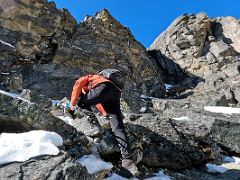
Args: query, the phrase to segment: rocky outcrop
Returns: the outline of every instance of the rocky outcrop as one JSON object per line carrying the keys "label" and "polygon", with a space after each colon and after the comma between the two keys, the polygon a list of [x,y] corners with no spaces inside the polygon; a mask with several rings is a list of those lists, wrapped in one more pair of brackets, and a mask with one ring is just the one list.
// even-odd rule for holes
{"label": "rocky outcrop", "polygon": [[239,30],[240,26],[239,24],[239,20],[238,20],[233,17],[229,17],[231,16],[227,17],[221,17],[214,19],[218,25],[220,25],[220,28],[219,26],[215,28],[214,30],[215,32],[215,36],[217,36],[222,39],[227,44],[231,45],[235,51],[240,52],[240,48],[239,43],[240,45],[239,37],[240,33]]}
{"label": "rocky outcrop", "polygon": [[0,7],[1,35],[2,33],[6,36],[0,40],[10,43],[15,48],[17,53],[25,59],[14,59],[18,62],[12,62],[17,63],[32,61],[48,62],[52,60],[57,47],[57,42],[61,39],[65,39],[73,34],[76,23],[77,24],[75,20],[66,9],[60,10],[56,9],[55,3],[49,3],[45,0],[30,1],[24,0],[18,1],[12,0],[10,1],[2,1]]}
{"label": "rocky outcrop", "polygon": [[[53,64],[46,67],[44,64],[49,64],[52,60],[58,47],[58,42],[68,39],[75,31],[76,22],[66,9],[60,10],[56,9],[55,3],[49,3],[45,0],[31,1],[16,1],[12,0],[10,1],[2,1],[0,7],[0,39],[1,63],[0,70],[0,77],[2,88],[13,92],[20,91],[25,88],[38,90],[37,91],[50,97],[59,96],[57,97],[65,96],[70,93],[70,89],[74,80],[80,72],[75,70],[71,73],[68,69],[63,70],[66,66],[56,66]],[[61,78],[64,81],[60,81]],[[75,76],[73,77],[73,72]]]}
{"label": "rocky outcrop", "polygon": [[[223,27],[227,25],[222,24],[219,19],[211,19],[207,17],[207,15],[201,13],[196,15],[184,15],[176,19],[168,28],[168,29],[161,34],[159,36],[153,43],[150,47],[150,50],[160,50],[162,54],[171,59],[176,63],[184,70],[195,75],[206,78],[210,75],[211,71],[219,71],[220,67],[216,68],[216,65],[221,62],[227,64],[229,64],[236,60],[239,54],[239,52],[233,47],[236,47],[235,43],[237,38],[230,36],[227,38],[224,36]],[[239,22],[235,19],[233,17],[231,23],[234,25],[230,27],[236,26]],[[209,67],[209,69],[204,69],[204,67]],[[223,23],[225,18],[222,18]],[[231,18],[226,18],[227,20]]]}
{"label": "rocky outcrop", "polygon": [[202,105],[210,104],[214,103],[218,105],[230,106],[239,105],[238,95],[239,88],[235,82],[239,77],[239,59],[240,59],[238,43],[239,39],[238,35],[239,20],[237,20],[232,17],[225,17],[213,19],[208,18],[206,14],[201,13],[194,15],[183,15],[178,18],[169,26],[167,30],[161,33],[152,44],[149,49],[149,53],[154,57],[160,68],[164,70],[169,77],[165,78],[164,81],[173,84],[179,84],[186,89],[191,88],[192,96],[194,100],[203,99]]}

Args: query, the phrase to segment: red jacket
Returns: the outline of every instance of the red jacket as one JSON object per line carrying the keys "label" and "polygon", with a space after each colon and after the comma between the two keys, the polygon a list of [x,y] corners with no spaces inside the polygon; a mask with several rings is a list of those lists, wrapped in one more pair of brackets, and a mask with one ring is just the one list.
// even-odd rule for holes
{"label": "red jacket", "polygon": [[[100,83],[107,82],[111,82],[111,81],[107,79],[102,76],[98,75],[85,75],[87,76],[80,77],[75,83],[72,91],[71,100],[71,105],[74,106],[77,104],[77,101],[81,93],[86,93],[92,88],[93,88]],[[97,104],[96,106],[100,112],[104,115],[106,114],[106,113],[104,109],[101,105],[102,104]]]}

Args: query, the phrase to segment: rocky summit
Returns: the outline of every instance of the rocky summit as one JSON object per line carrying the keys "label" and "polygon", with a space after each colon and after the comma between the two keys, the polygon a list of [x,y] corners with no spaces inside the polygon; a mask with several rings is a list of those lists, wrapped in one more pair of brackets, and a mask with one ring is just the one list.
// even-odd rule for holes
{"label": "rocky summit", "polygon": [[240,21],[232,17],[209,18],[205,13],[193,14],[186,14],[179,17],[163,32],[157,37],[148,49],[135,39],[129,28],[125,27],[105,9],[99,12],[94,16],[86,16],[82,22],[78,23],[66,9],[57,9],[55,3],[44,0],[0,0],[0,133],[19,133],[34,130],[43,130],[57,132],[63,139],[63,145],[58,156],[45,155],[32,158],[24,162],[16,162],[0,165],[0,179],[104,179],[110,172],[102,172],[95,174],[90,174],[87,169],[75,161],[85,155],[94,154],[104,160],[109,161],[114,165],[110,173],[115,173],[127,178],[131,177],[121,169],[118,162],[120,157],[119,149],[110,129],[104,128],[102,136],[94,139],[88,129],[89,125],[86,116],[80,115],[75,119],[73,124],[63,121],[60,117],[70,115],[58,107],[52,105],[53,100],[70,99],[71,91],[76,79],[88,73],[94,73],[105,68],[116,68],[121,70],[126,77],[126,84],[123,90],[121,105],[126,129],[138,167],[141,173],[138,178],[142,179],[150,177],[160,171],[175,179],[222,179],[240,179],[240,165],[238,161],[224,173],[211,173],[205,165],[210,163],[220,165],[224,163],[223,159],[227,156],[240,156],[240,27]]}

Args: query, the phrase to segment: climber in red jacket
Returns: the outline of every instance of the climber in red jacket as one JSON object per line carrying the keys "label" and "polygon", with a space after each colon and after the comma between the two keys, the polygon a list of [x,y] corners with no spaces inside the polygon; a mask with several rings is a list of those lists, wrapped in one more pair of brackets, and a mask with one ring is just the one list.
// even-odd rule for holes
{"label": "climber in red jacket", "polygon": [[[120,108],[121,89],[114,83],[108,79],[101,75],[91,75],[91,74],[79,78],[75,83],[72,93],[71,98],[71,109],[74,110],[76,105],[81,109],[84,109],[84,111],[89,118],[88,119],[90,123],[95,125],[95,127],[100,127],[99,123],[94,113],[91,108],[92,105],[96,105],[97,109],[101,112],[103,116],[108,116],[111,128],[118,143],[121,152],[122,158],[122,166],[130,171],[134,175],[139,173],[136,166],[133,161],[129,143],[125,130],[123,122],[122,115]],[[100,130],[96,132],[95,136],[98,136],[100,134]]]}

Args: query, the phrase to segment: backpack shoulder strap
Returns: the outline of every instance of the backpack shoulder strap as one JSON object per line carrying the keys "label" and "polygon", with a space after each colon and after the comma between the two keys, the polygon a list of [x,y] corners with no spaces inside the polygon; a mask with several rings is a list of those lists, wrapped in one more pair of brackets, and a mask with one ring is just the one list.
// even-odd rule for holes
{"label": "backpack shoulder strap", "polygon": [[113,82],[109,80],[109,82],[111,82],[121,93],[122,91],[122,89],[121,89]]}

